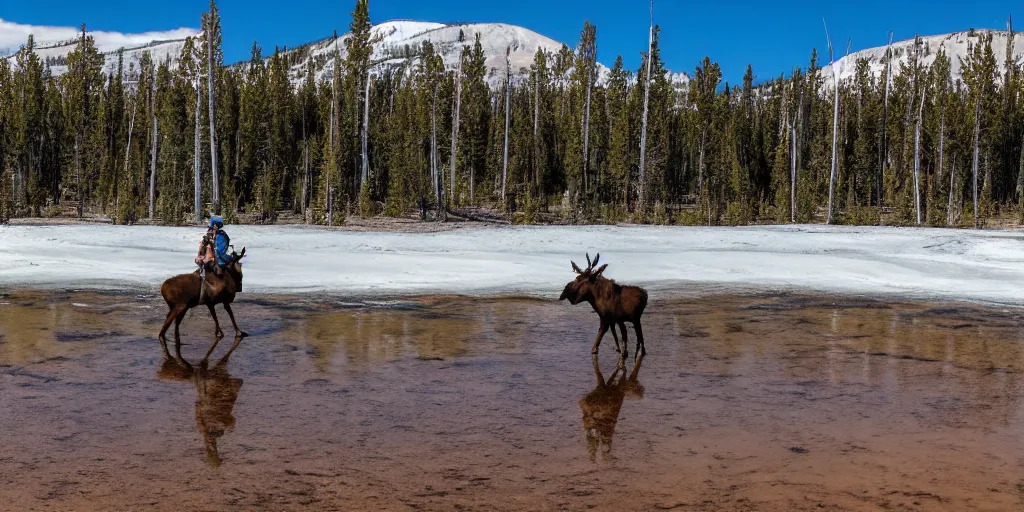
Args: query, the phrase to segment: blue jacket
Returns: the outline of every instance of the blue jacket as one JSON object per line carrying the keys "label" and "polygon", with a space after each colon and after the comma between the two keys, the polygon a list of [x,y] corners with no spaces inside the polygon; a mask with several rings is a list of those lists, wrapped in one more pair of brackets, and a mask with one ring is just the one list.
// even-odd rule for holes
{"label": "blue jacket", "polygon": [[229,238],[222,230],[218,230],[215,240],[214,248],[218,264],[224,265],[230,262],[230,256],[228,253]]}

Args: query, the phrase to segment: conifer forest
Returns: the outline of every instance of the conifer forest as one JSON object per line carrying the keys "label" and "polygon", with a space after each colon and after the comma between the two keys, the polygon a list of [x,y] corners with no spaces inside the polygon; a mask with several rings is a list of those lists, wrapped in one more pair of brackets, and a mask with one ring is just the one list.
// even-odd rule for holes
{"label": "conifer forest", "polygon": [[[709,55],[690,71],[685,88],[672,82],[660,57],[658,25],[652,25],[649,41],[637,40],[645,58],[637,69],[626,69],[617,56],[609,73],[598,78],[599,28],[586,23],[577,44],[555,53],[538,50],[529,69],[510,70],[490,83],[480,40],[466,37],[457,69],[448,69],[430,42],[403,51],[403,65],[380,66],[374,61],[368,0],[355,0],[349,33],[330,63],[308,59],[309,69],[297,83],[288,72],[303,52],[253,45],[249,62],[225,65],[220,45],[220,16],[214,3],[202,17],[202,35],[188,39],[178,57],[103,72],[103,57],[84,28],[59,77],[34,51],[31,37],[12,59],[0,59],[0,218],[104,215],[116,223],[188,224],[215,211],[231,222],[273,223],[288,218],[312,224],[341,225],[351,216],[417,217],[428,221],[485,214],[517,223],[618,223],[737,225],[756,223],[812,223],[981,227],[995,218],[1024,216],[1024,100],[1024,69],[1013,57],[1012,37],[1004,55],[992,49],[992,31],[977,31],[967,57],[939,54],[925,67],[917,50],[882,73],[873,73],[867,60],[858,61],[854,76],[838,81],[823,71],[830,53],[809,48],[804,65],[771,79],[757,78],[749,65],[741,84],[723,82],[720,66]],[[332,65],[334,71],[317,81],[314,66]]]}

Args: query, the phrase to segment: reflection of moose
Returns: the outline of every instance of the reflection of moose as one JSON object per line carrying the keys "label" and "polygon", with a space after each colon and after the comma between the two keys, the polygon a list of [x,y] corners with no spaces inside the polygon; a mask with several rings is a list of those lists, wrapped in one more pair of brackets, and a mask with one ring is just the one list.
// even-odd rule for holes
{"label": "reflection of moose", "polygon": [[161,294],[170,309],[159,334],[159,339],[166,358],[170,358],[165,335],[172,321],[174,322],[176,344],[180,345],[179,327],[188,310],[203,303],[207,306],[215,323],[215,333],[218,340],[224,336],[214,309],[215,304],[222,304],[230,318],[237,337],[244,337],[248,335],[238,327],[231,306],[236,294],[242,291],[242,267],[241,260],[245,255],[245,247],[241,253],[233,253],[228,264],[224,265],[222,275],[218,276],[213,272],[206,274],[205,293],[202,289],[203,284],[198,270],[192,273],[177,275],[166,280],[161,287]]}
{"label": "reflection of moose", "polygon": [[227,431],[234,429],[235,420],[232,411],[244,380],[231,377],[227,367],[230,354],[238,344],[239,337],[235,344],[225,356],[211,368],[205,358],[195,368],[178,354],[176,358],[165,358],[157,376],[162,380],[181,381],[193,381],[196,391],[195,414],[197,426],[203,437],[206,451],[206,463],[212,467],[219,467],[221,462],[216,440]]}
{"label": "reflection of moose", "polygon": [[610,453],[612,440],[623,400],[627,396],[639,399],[643,399],[644,387],[637,381],[643,355],[636,359],[631,372],[627,378],[625,366],[620,364],[606,381],[601,373],[596,354],[593,358],[597,386],[580,400],[579,404],[583,415],[583,426],[591,459],[595,458],[599,448],[602,454]]}
{"label": "reflection of moose", "polygon": [[634,286],[622,286],[602,276],[607,264],[595,269],[600,257],[599,253],[592,262],[587,254],[588,266],[586,270],[582,270],[572,261],[572,269],[578,274],[577,278],[566,285],[559,300],[568,299],[573,306],[583,301],[589,302],[599,317],[601,323],[597,337],[592,348],[592,354],[597,354],[601,340],[610,327],[618,352],[619,345],[615,330],[616,323],[619,327],[623,338],[622,356],[625,360],[628,356],[626,321],[633,323],[637,337],[637,344],[635,356],[646,353],[640,318],[647,304],[648,296],[644,289]]}

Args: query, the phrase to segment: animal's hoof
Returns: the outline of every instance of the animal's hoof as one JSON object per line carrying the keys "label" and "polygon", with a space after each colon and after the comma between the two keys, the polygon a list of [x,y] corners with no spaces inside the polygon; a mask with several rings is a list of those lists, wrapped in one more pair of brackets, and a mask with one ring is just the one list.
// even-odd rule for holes
{"label": "animal's hoof", "polygon": [[241,331],[235,336],[239,338],[244,338],[249,336],[249,334],[243,331]]}

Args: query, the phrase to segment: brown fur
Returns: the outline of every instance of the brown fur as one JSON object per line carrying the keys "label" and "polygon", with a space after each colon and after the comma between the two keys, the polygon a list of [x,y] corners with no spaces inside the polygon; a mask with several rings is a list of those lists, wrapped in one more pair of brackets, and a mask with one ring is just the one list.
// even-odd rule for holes
{"label": "brown fur", "polygon": [[592,348],[592,353],[597,354],[601,340],[610,327],[618,352],[620,349],[614,326],[618,325],[623,338],[622,356],[624,360],[628,357],[626,322],[631,322],[634,326],[637,337],[636,357],[646,353],[640,320],[648,300],[647,292],[640,287],[620,285],[602,275],[608,264],[595,269],[600,257],[598,253],[592,263],[587,254],[588,264],[587,270],[582,270],[572,261],[572,266],[578,277],[565,286],[559,300],[568,299],[573,306],[584,301],[588,302],[599,316],[601,323],[597,337]]}
{"label": "brown fur", "polygon": [[[170,309],[158,337],[166,357],[170,357],[166,342],[166,332],[172,322],[174,323],[176,346],[180,346],[179,326],[188,310],[200,304],[200,277],[198,270],[192,273],[177,275],[166,280],[161,287],[161,294]],[[222,304],[229,316],[238,339],[248,335],[238,327],[230,305],[238,292],[242,291],[242,266],[240,262],[245,253],[244,247],[242,252],[233,256],[232,261],[225,266],[221,276],[216,276],[213,271],[207,272],[206,279],[207,289],[202,301],[208,308],[215,323],[215,334],[218,341],[224,334],[220,327],[214,308],[215,304]]]}

